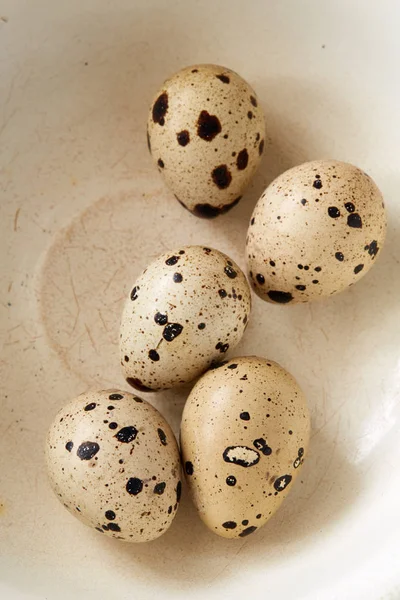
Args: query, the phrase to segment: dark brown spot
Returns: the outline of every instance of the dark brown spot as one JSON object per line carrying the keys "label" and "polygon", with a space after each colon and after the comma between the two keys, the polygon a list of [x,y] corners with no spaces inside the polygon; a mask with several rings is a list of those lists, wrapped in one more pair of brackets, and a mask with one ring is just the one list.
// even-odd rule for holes
{"label": "dark brown spot", "polygon": [[142,491],[143,487],[143,481],[136,477],[134,477],[129,479],[126,485],[126,491],[131,495],[137,495]]}
{"label": "dark brown spot", "polygon": [[247,149],[242,149],[244,150],[240,151],[237,157],[236,163],[239,170],[243,170],[247,167],[248,163],[249,156],[248,155]]}
{"label": "dark brown spot", "polygon": [[184,146],[186,146],[190,141],[190,136],[188,131],[187,130],[183,130],[177,134],[177,138],[179,145]]}
{"label": "dark brown spot", "polygon": [[256,98],[252,95],[250,95],[250,99],[251,103],[254,107],[257,107],[257,102]]}
{"label": "dark brown spot", "polygon": [[231,203],[216,207],[209,204],[197,204],[193,210],[193,214],[201,218],[215,218],[220,215],[224,214],[230,210],[240,202],[242,196],[240,196]]}
{"label": "dark brown spot", "polygon": [[313,183],[313,187],[317,189],[321,189],[323,186],[323,185],[320,179],[316,179]]}
{"label": "dark brown spot", "polygon": [[181,498],[182,486],[182,484],[180,480],[177,485],[176,492],[176,499],[177,503],[179,503]]}
{"label": "dark brown spot", "polygon": [[169,324],[165,326],[163,333],[163,337],[167,342],[171,342],[182,333],[183,327],[181,324],[177,323],[169,323]]}
{"label": "dark brown spot", "polygon": [[209,141],[213,140],[221,131],[221,125],[219,119],[214,115],[210,115],[207,111],[203,110],[200,114],[197,125],[197,130],[198,136],[204,140]]}
{"label": "dark brown spot", "polygon": [[148,149],[151,155],[151,145],[149,133],[147,130],[147,143]]}
{"label": "dark brown spot", "polygon": [[152,113],[153,121],[159,125],[163,126],[165,122],[165,116],[168,110],[168,96],[166,92],[163,92],[156,100],[153,106]]}
{"label": "dark brown spot", "polygon": [[256,277],[257,282],[261,285],[263,285],[265,283],[265,279],[263,275],[261,274],[257,274]]}
{"label": "dark brown spot", "polygon": [[349,202],[345,203],[345,205],[346,210],[350,213],[353,213],[355,211],[355,207],[353,203]]}
{"label": "dark brown spot", "polygon": [[340,212],[338,208],[333,206],[328,208],[328,215],[332,218],[336,219],[336,218],[340,217]]}
{"label": "dark brown spot", "polygon": [[250,120],[253,118],[253,113],[252,111],[248,111],[247,115]]}
{"label": "dark brown spot", "polygon": [[228,521],[226,522],[225,522],[221,525],[226,529],[235,529],[237,526],[236,522],[232,521]]}
{"label": "dark brown spot", "polygon": [[239,537],[245,537],[249,535],[257,530],[257,527],[253,526],[250,526],[243,530],[239,535]]}
{"label": "dark brown spot", "polygon": [[229,84],[230,82],[230,78],[228,76],[221,74],[215,76],[222,82],[226,84]]}
{"label": "dark brown spot", "polygon": [[162,495],[164,492],[166,487],[166,483],[165,482],[161,482],[157,484],[156,484],[154,488],[153,492],[158,495]]}
{"label": "dark brown spot", "polygon": [[167,440],[165,432],[160,428],[158,428],[157,431],[158,435],[162,445],[165,446],[167,445]]}
{"label": "dark brown spot", "polygon": [[218,165],[212,172],[212,179],[219,189],[226,189],[230,185],[232,178],[230,171],[226,165]]}
{"label": "dark brown spot", "polygon": [[292,479],[292,475],[284,475],[282,476],[277,478],[274,482],[274,487],[277,492],[283,491],[290,483]]}
{"label": "dark brown spot", "polygon": [[93,458],[97,454],[100,449],[100,445],[95,442],[85,441],[78,447],[76,455],[82,460],[89,460]]}
{"label": "dark brown spot", "polygon": [[293,300],[293,295],[289,292],[278,291],[274,290],[270,290],[268,293],[268,297],[273,301],[279,303],[288,303]]}
{"label": "dark brown spot", "polygon": [[364,264],[361,264],[357,265],[354,269],[354,273],[357,274],[363,270],[364,266]]}
{"label": "dark brown spot", "polygon": [[167,314],[163,314],[159,312],[158,311],[154,317],[154,320],[158,325],[163,326],[167,324],[168,322],[168,318]]}
{"label": "dark brown spot", "polygon": [[371,243],[366,246],[365,245],[365,250],[367,250],[369,255],[373,258],[375,258],[375,257],[379,251],[378,242],[375,240],[374,239]]}
{"label": "dark brown spot", "polygon": [[264,140],[261,140],[259,146],[259,155],[263,155],[262,154],[264,150]]}
{"label": "dark brown spot", "polygon": [[129,443],[137,438],[138,430],[133,426],[126,426],[119,430],[117,434],[114,436],[119,442],[124,443]]}
{"label": "dark brown spot", "polygon": [[347,222],[348,226],[352,227],[353,228],[362,228],[362,220],[359,214],[357,213],[352,213],[348,215]]}
{"label": "dark brown spot", "polygon": [[166,265],[171,266],[175,265],[178,261],[180,257],[175,255],[174,255],[170,257],[165,261],[165,263]]}
{"label": "dark brown spot", "polygon": [[342,252],[337,252],[335,253],[335,257],[339,262],[343,262],[344,260],[344,256]]}
{"label": "dark brown spot", "polygon": [[158,159],[158,165],[160,168],[164,168],[164,166],[165,166],[163,161],[161,160],[163,159]]}
{"label": "dark brown spot", "polygon": [[224,269],[225,274],[230,278],[233,279],[237,277],[237,273],[233,268],[231,264],[228,264]]}
{"label": "dark brown spot", "polygon": [[160,360],[160,357],[158,353],[155,349],[151,349],[148,354],[148,355],[151,360],[156,362]]}

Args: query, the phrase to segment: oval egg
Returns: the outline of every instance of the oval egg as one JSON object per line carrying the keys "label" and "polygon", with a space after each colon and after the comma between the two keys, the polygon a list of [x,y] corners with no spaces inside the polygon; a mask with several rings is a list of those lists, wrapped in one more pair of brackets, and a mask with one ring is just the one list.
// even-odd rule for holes
{"label": "oval egg", "polygon": [[246,250],[251,282],[257,294],[267,301],[278,303],[289,303],[304,302],[336,294],[355,283],[369,271],[384,243],[386,232],[386,216],[382,195],[374,182],[365,172],[350,164],[332,160],[321,160],[302,164],[287,171],[274,180],[261,196],[254,210],[248,231]]}
{"label": "oval egg", "polygon": [[50,483],[58,498],[70,512],[82,522],[107,536],[131,542],[144,542],[157,538],[169,528],[175,516],[181,495],[181,473],[179,452],[175,438],[168,424],[155,408],[133,394],[117,390],[108,390],[82,394],[64,407],[57,415],[48,432],[46,447],[46,456]]}
{"label": "oval egg", "polygon": [[126,381],[136,389],[147,390],[165,389],[188,382],[202,373],[213,363],[222,360],[226,352],[240,341],[247,323],[251,306],[251,294],[246,278],[238,266],[226,255],[216,250],[200,246],[186,246],[162,255],[149,265],[135,283],[126,302],[122,316],[120,345],[121,363]]}
{"label": "oval egg", "polygon": [[264,147],[265,131],[264,116],[255,92],[238,74],[231,70],[217,65],[203,64],[189,67],[181,70],[165,82],[154,98],[148,118],[148,147],[168,186],[182,205],[199,217],[212,218],[224,213],[237,204],[255,173],[260,162]]}
{"label": "oval egg", "polygon": [[254,532],[267,522],[281,504],[291,489],[307,454],[310,431],[310,419],[306,401],[301,390],[293,377],[276,363],[257,357],[234,358],[215,369],[207,372],[196,384],[191,392],[184,408],[181,427],[181,450],[186,479],[192,498],[201,518],[210,530],[223,537],[231,538],[244,537]]}

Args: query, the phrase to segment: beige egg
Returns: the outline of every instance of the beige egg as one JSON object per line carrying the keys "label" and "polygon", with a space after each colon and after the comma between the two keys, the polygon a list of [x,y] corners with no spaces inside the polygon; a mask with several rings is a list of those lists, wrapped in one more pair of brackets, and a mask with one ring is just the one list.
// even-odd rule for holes
{"label": "beige egg", "polygon": [[148,147],[168,186],[182,205],[199,217],[212,218],[224,213],[237,204],[256,171],[263,153],[265,133],[264,116],[255,92],[237,73],[219,65],[202,64],[184,68],[165,82],[154,98],[148,118]]}
{"label": "beige egg", "polygon": [[238,266],[226,255],[216,250],[200,246],[188,246],[176,249],[160,256],[148,266],[135,283],[126,302],[122,316],[120,347],[122,368],[127,382],[137,389],[165,389],[190,381],[201,374],[212,364],[223,359],[226,352],[236,346],[244,333],[251,307],[251,294],[246,278]]}
{"label": "beige egg", "polygon": [[175,516],[181,495],[181,473],[179,452],[174,435],[166,421],[154,407],[133,394],[117,390],[107,390],[82,394],[64,407],[57,415],[48,432],[46,447],[46,455],[50,483],[58,498],[70,512],[82,522],[107,536],[131,542],[144,542],[157,538],[169,528]]}
{"label": "beige egg", "polygon": [[219,535],[228,538],[245,537],[264,525],[279,507],[291,489],[300,470],[307,452],[310,430],[310,418],[305,398],[295,379],[275,362],[256,357],[242,357],[233,359],[206,373],[195,385],[185,405],[181,427],[181,449],[186,478],[192,498],[201,518],[210,530]]}
{"label": "beige egg", "polygon": [[249,226],[246,249],[251,281],[257,294],[265,300],[280,303],[304,302],[328,296],[339,292],[358,281],[373,265],[385,239],[386,231],[386,215],[381,193],[371,178],[364,172],[351,164],[330,160],[320,160],[302,164],[287,171],[274,180],[264,192],[256,205]]}

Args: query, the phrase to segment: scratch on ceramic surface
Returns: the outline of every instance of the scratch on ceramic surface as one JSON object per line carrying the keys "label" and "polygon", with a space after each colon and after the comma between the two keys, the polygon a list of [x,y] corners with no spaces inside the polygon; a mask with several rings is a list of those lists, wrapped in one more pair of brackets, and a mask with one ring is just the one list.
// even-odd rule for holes
{"label": "scratch on ceramic surface", "polygon": [[103,317],[100,309],[97,309],[100,319],[103,325],[105,331],[108,332],[109,332],[109,329],[107,327]]}
{"label": "scratch on ceramic surface", "polygon": [[208,582],[208,586],[211,586],[215,581],[219,579],[224,572],[231,566],[247,544],[248,544],[248,541],[245,541],[238,550],[235,554],[221,570]]}
{"label": "scratch on ceramic surface", "polygon": [[327,342],[329,342],[329,340],[328,336],[325,331],[321,326],[320,329],[320,330],[323,334]]}
{"label": "scratch on ceramic surface", "polygon": [[28,219],[37,227],[44,233],[47,233],[45,229],[31,216],[28,216]]}
{"label": "scratch on ceramic surface", "polygon": [[62,355],[65,361],[66,357],[74,347],[75,346],[85,337],[85,332],[84,332],[78,336],[68,347],[63,347],[59,344],[56,346],[59,351]]}
{"label": "scratch on ceramic surface", "polygon": [[114,169],[117,165],[121,163],[131,151],[131,149],[128,149],[116,160],[114,164],[111,165],[111,168]]}
{"label": "scratch on ceramic surface", "polygon": [[341,410],[346,403],[351,399],[348,395],[343,402],[338,406],[336,410],[334,410],[332,414],[328,417],[321,427],[314,431],[313,432],[311,436],[311,440],[313,438],[323,430],[328,424]]}
{"label": "scratch on ceramic surface", "polygon": [[20,206],[16,211],[15,213],[14,220],[14,232],[16,232],[18,227],[18,219],[20,214],[21,208]]}
{"label": "scratch on ceramic surface", "polygon": [[87,324],[85,323],[84,325],[89,338],[93,347],[93,348],[98,355],[98,351],[95,344],[89,328]]}
{"label": "scratch on ceramic surface", "polygon": [[121,267],[117,268],[109,280],[105,288],[104,289],[104,293],[106,292],[117,274],[121,269]]}
{"label": "scratch on ceramic surface", "polygon": [[77,308],[77,313],[76,313],[74,325],[71,333],[73,333],[75,330],[78,320],[80,313],[80,306],[78,298],[76,292],[72,274],[71,265],[69,258],[68,259],[68,266],[70,277],[71,288],[73,293],[74,298]]}
{"label": "scratch on ceramic surface", "polygon": [[87,234],[87,232],[84,219],[86,214],[85,211],[81,214],[81,215],[79,220],[83,230],[85,233],[86,236]]}

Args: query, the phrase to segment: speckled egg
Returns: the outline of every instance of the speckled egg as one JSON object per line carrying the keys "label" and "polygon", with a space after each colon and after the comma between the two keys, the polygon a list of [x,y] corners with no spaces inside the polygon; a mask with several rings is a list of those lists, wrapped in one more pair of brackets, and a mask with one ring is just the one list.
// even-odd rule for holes
{"label": "speckled egg", "polygon": [[338,293],[359,280],[371,268],[384,242],[386,231],[386,215],[381,193],[374,182],[365,172],[350,164],[332,160],[320,160],[302,164],[287,171],[274,180],[261,196],[251,218],[247,240],[247,255],[251,281],[257,294],[265,300],[277,303],[289,303],[304,302]]}
{"label": "speckled egg", "polygon": [[223,359],[226,352],[236,346],[244,333],[251,307],[251,298],[249,286],[243,272],[228,256],[216,250],[200,246],[188,246],[179,248],[158,257],[142,274],[134,284],[125,305],[122,317],[120,346],[122,367],[126,381],[136,389],[164,389],[188,382],[205,371],[210,365]]}
{"label": "speckled egg", "polygon": [[263,153],[265,134],[264,116],[255,92],[237,73],[217,65],[204,64],[189,67],[180,71],[165,82],[154,98],[148,118],[148,147],[168,186],[182,205],[199,217],[212,218],[224,213],[237,204],[256,171]]}
{"label": "speckled egg", "polygon": [[181,495],[181,473],[179,452],[175,438],[168,424],[156,409],[135,395],[120,390],[107,390],[82,394],[67,405],[58,413],[48,432],[46,447],[46,454],[50,483],[57,497],[72,514],[85,524],[110,537],[132,542],[144,542],[157,538],[169,528],[175,516]]}
{"label": "speckled egg", "polygon": [[241,357],[229,360],[216,369],[208,371],[197,383],[190,394],[184,409],[181,427],[181,449],[186,478],[192,498],[201,518],[210,530],[221,536],[229,538],[245,537],[263,526],[276,511],[291,489],[307,454],[310,430],[310,418],[305,398],[295,379],[275,362],[256,357]]}

